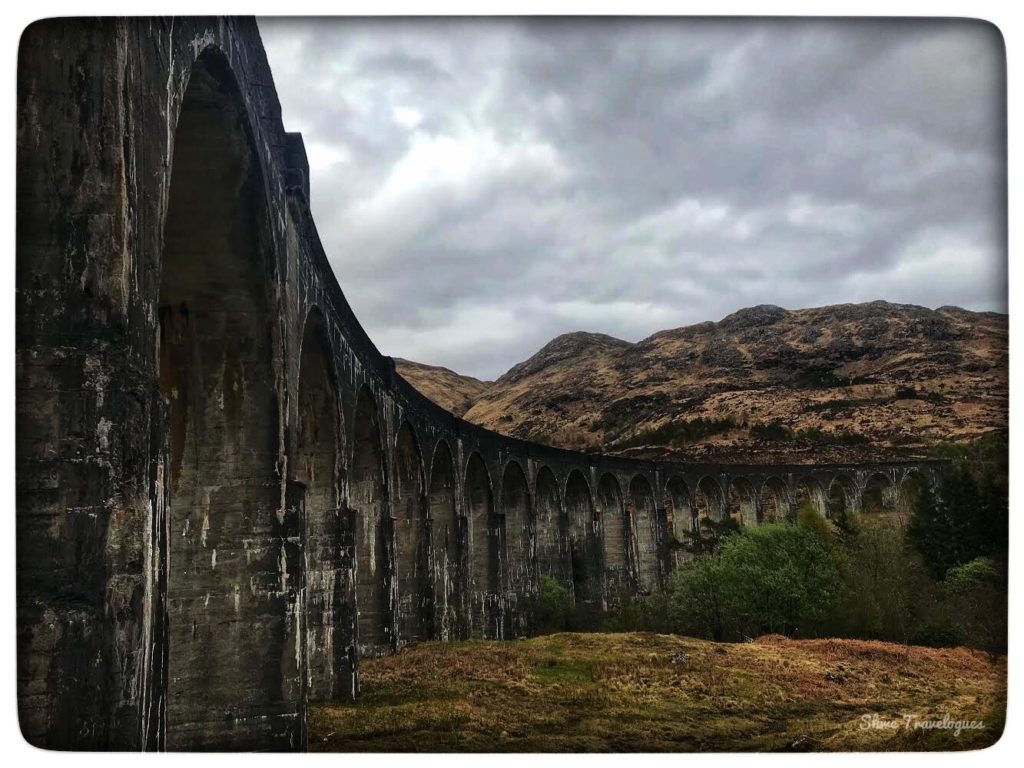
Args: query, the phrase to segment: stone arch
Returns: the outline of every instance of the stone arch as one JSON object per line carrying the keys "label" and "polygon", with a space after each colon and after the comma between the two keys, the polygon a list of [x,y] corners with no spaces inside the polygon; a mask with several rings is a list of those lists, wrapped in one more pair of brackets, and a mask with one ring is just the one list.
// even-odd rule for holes
{"label": "stone arch", "polygon": [[646,594],[653,592],[660,585],[660,546],[661,536],[658,530],[658,515],[654,493],[649,481],[642,475],[638,474],[630,481],[630,497],[628,518],[630,534],[630,549],[634,565],[634,572],[640,592]]}
{"label": "stone arch", "polygon": [[294,461],[290,462],[292,480],[300,486],[303,504],[305,579],[305,609],[308,695],[314,699],[338,698],[352,687],[347,650],[350,630],[345,623],[348,599],[348,568],[343,566],[342,547],[344,539],[341,512],[341,459],[343,455],[340,401],[324,319],[318,309],[308,314],[301,343]]}
{"label": "stone arch", "polygon": [[727,515],[733,518],[742,526],[753,526],[758,524],[757,497],[750,481],[743,477],[735,477],[729,484],[726,505]]}
{"label": "stone arch", "polygon": [[503,537],[503,522],[495,512],[490,478],[484,462],[479,453],[472,453],[466,466],[464,486],[465,514],[467,524],[470,560],[469,569],[469,604],[467,613],[469,620],[469,635],[477,639],[498,639],[502,636],[501,595],[501,568]]}
{"label": "stone arch", "polygon": [[839,474],[833,478],[828,487],[827,510],[829,518],[834,520],[838,519],[855,511],[857,499],[856,486],[854,481],[849,475]]}
{"label": "stone arch", "polygon": [[809,475],[798,478],[795,487],[794,497],[795,503],[793,512],[798,515],[802,509],[810,509],[822,517],[826,517],[827,513],[826,495],[821,483],[815,478]]}
{"label": "stone arch", "polygon": [[580,604],[598,600],[601,592],[601,549],[595,525],[595,509],[589,484],[581,471],[572,469],[566,480],[564,496],[564,502],[568,524],[568,556],[570,577],[575,603]]}
{"label": "stone arch", "polygon": [[514,637],[525,635],[530,620],[525,612],[523,600],[535,594],[536,590],[533,519],[530,495],[525,472],[517,461],[511,460],[506,465],[502,478],[501,511],[504,522],[505,539],[504,582],[506,594],[507,625],[510,631],[507,636]]}
{"label": "stone arch", "polygon": [[463,598],[464,568],[464,540],[456,510],[456,474],[451,450],[445,440],[438,440],[431,464],[428,501],[433,582],[433,608],[431,637],[442,640],[450,640],[463,636],[465,625],[464,616],[460,621],[460,605]]}
{"label": "stone arch", "polygon": [[891,477],[881,472],[875,472],[866,478],[861,496],[861,512],[868,517],[877,517],[890,518],[896,513],[898,490]]}
{"label": "stone arch", "polygon": [[[210,48],[195,61],[177,118],[160,271],[156,357],[160,391],[167,405],[165,481],[168,536],[157,540],[167,559],[166,624],[153,630],[166,636],[167,659],[166,686],[166,748],[178,750],[243,749],[267,742],[254,717],[290,719],[302,694],[297,626],[288,618],[298,601],[296,587],[301,581],[302,556],[296,544],[303,528],[296,509],[281,510],[282,484],[278,437],[281,423],[273,361],[279,348],[269,287],[273,281],[274,246],[265,181],[238,84],[222,54]],[[296,735],[286,726],[277,745]]]}
{"label": "stone arch", "polygon": [[606,473],[599,479],[597,496],[603,534],[603,557],[606,570],[613,574],[612,578],[616,580],[624,580],[627,574],[628,567],[627,552],[628,530],[625,520],[625,508],[618,481],[612,473]]}
{"label": "stone arch", "polygon": [[372,392],[365,385],[358,393],[353,420],[353,454],[350,467],[349,502],[354,519],[356,566],[356,593],[358,645],[361,655],[379,655],[393,648],[394,643],[393,560],[392,525],[387,503],[385,480],[386,475],[377,405]]}
{"label": "stone arch", "polygon": [[698,522],[700,518],[709,518],[716,521],[721,521],[726,517],[725,504],[725,495],[720,484],[712,476],[704,476],[697,483],[694,494],[694,517]]}
{"label": "stone arch", "polygon": [[905,472],[899,483],[896,493],[896,511],[902,523],[908,522],[918,498],[929,483],[929,478],[920,469],[912,468]]}
{"label": "stone arch", "polygon": [[572,589],[572,579],[570,559],[570,537],[568,516],[561,502],[557,481],[551,469],[545,466],[538,471],[535,483],[535,545],[538,573],[556,580],[568,589]]}
{"label": "stone arch", "polygon": [[783,522],[791,517],[791,504],[788,490],[784,482],[781,478],[773,476],[768,478],[762,483],[758,498],[758,505],[759,521],[768,523],[773,522]]}
{"label": "stone arch", "polygon": [[394,469],[393,502],[395,553],[395,565],[398,599],[397,603],[398,641],[402,643],[426,639],[430,633],[430,619],[432,611],[432,588],[428,559],[427,512],[421,454],[414,430],[408,422],[403,422],[395,441],[393,464]]}
{"label": "stone arch", "polygon": [[679,565],[685,554],[683,546],[687,539],[687,533],[693,530],[694,520],[694,507],[685,481],[677,476],[672,476],[667,483],[664,494],[664,500],[666,511],[666,526],[669,537],[668,544],[668,556],[669,564],[674,567]]}

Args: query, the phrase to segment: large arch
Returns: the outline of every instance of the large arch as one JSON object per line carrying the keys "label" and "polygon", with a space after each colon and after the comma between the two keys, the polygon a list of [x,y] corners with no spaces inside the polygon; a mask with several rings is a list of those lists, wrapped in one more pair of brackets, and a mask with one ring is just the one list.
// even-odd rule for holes
{"label": "large arch", "polygon": [[860,508],[865,519],[875,522],[880,521],[886,522],[891,520],[897,515],[898,489],[892,479],[886,474],[879,472],[875,472],[866,479],[862,492]]}
{"label": "large arch", "polygon": [[667,483],[664,494],[666,513],[666,527],[670,537],[668,544],[668,558],[670,567],[677,567],[685,556],[685,545],[688,533],[693,530],[694,520],[694,507],[687,486],[683,479],[677,476],[672,476]]}
{"label": "large arch", "polygon": [[827,511],[830,519],[837,520],[855,511],[857,498],[856,487],[852,478],[844,474],[839,474],[834,477],[829,485],[827,499]]}
{"label": "large arch", "polygon": [[526,634],[530,623],[530,617],[526,615],[525,606],[536,592],[533,522],[529,491],[526,475],[518,461],[509,461],[502,476],[501,511],[504,521],[505,540],[504,581],[507,637],[518,637]]}
{"label": "large arch", "polygon": [[552,578],[568,589],[572,589],[572,579],[570,559],[570,527],[568,517],[561,502],[557,481],[553,472],[546,465],[538,471],[535,483],[535,543],[538,575]]}
{"label": "large arch", "polygon": [[654,492],[647,478],[638,474],[630,481],[630,513],[628,518],[630,527],[630,547],[634,560],[634,570],[640,593],[647,594],[653,592],[660,584],[661,561],[660,544],[662,538],[658,530],[658,515]]}
{"label": "large arch", "polygon": [[473,453],[468,462],[465,474],[464,495],[467,522],[470,560],[469,575],[469,603],[467,613],[469,621],[469,636],[476,639],[501,639],[503,625],[501,605],[501,571],[503,523],[495,513],[490,478],[482,458],[478,453]]}
{"label": "large arch", "polygon": [[330,348],[322,314],[314,309],[307,319],[302,341],[298,390],[295,454],[291,467],[293,479],[302,488],[306,572],[305,607],[307,671],[307,683],[310,699],[338,698],[351,687],[345,681],[352,676],[348,668],[347,629],[343,624],[348,593],[347,569],[342,567],[340,502],[342,438],[338,389],[330,360]]}
{"label": "large arch", "polygon": [[[254,716],[274,721],[298,710],[301,657],[282,649],[300,647],[289,615],[298,598],[292,587],[301,581],[301,553],[294,547],[302,528],[295,514],[279,517],[282,478],[278,461],[280,425],[273,361],[276,345],[270,288],[274,255],[264,183],[238,87],[223,56],[210,49],[194,63],[175,131],[160,275],[158,353],[159,386],[167,406],[167,547],[166,632],[167,640],[166,745],[168,749],[247,748],[268,742]],[[291,732],[269,743],[284,745]]]}
{"label": "large arch", "polygon": [[904,474],[899,483],[896,493],[896,513],[901,523],[906,524],[909,520],[917,503],[918,499],[929,483],[929,479],[921,470],[911,469]]}
{"label": "large arch", "polygon": [[825,490],[817,479],[809,475],[798,478],[795,487],[795,512],[798,516],[802,511],[812,511],[824,518],[827,514],[827,504]]}
{"label": "large arch", "polygon": [[425,639],[429,636],[432,605],[432,588],[429,571],[426,508],[421,453],[414,431],[408,422],[404,422],[397,435],[394,452],[394,485],[393,502],[395,550],[395,566],[397,581],[398,642],[403,643]]}
{"label": "large arch", "polygon": [[695,520],[699,522],[700,518],[709,518],[715,521],[721,521],[726,517],[725,504],[725,495],[720,484],[713,477],[705,476],[698,481],[694,494]]}
{"label": "large arch", "polygon": [[748,479],[741,477],[736,477],[730,482],[726,501],[726,509],[727,515],[733,518],[742,526],[753,526],[758,523],[757,504],[757,498],[753,487]]}
{"label": "large arch", "polygon": [[463,536],[456,513],[456,488],[455,469],[452,454],[446,442],[440,440],[436,445],[431,466],[429,495],[430,538],[432,555],[433,593],[432,637],[441,640],[451,640],[465,636],[465,621],[460,621],[460,605],[464,595],[462,587],[464,581]]}
{"label": "large arch", "polygon": [[568,523],[568,548],[570,577],[575,603],[582,604],[599,600],[602,588],[601,571],[601,550],[595,526],[595,511],[590,487],[581,471],[573,469],[566,480],[564,500]]}
{"label": "large arch", "polygon": [[791,518],[791,504],[788,490],[783,480],[775,475],[768,478],[762,483],[758,498],[759,521],[767,523],[786,521]]}
{"label": "large arch", "polygon": [[603,536],[603,556],[608,585],[615,590],[622,590],[629,582],[628,565],[628,528],[625,521],[626,512],[618,481],[612,473],[605,473],[599,480],[597,493]]}
{"label": "large arch", "polygon": [[387,502],[385,479],[386,475],[377,406],[373,395],[366,386],[359,390],[353,421],[353,455],[351,463],[349,489],[350,505],[354,518],[356,562],[356,593],[358,644],[361,655],[380,655],[394,647],[393,561],[392,528]]}

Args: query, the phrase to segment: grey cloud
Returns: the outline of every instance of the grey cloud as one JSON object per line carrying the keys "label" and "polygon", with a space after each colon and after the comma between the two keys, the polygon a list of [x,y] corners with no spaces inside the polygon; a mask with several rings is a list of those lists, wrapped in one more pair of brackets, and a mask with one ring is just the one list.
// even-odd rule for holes
{"label": "grey cloud", "polygon": [[1005,311],[1005,115],[1002,41],[991,27],[972,22],[781,20],[273,20],[260,21],[287,127],[301,129],[311,154],[313,211],[329,257],[359,318],[384,353],[444,365],[479,377],[495,377],[560,332],[590,329],[633,340],[663,328],[720,317],[743,306],[769,302],[791,307],[876,299]]}

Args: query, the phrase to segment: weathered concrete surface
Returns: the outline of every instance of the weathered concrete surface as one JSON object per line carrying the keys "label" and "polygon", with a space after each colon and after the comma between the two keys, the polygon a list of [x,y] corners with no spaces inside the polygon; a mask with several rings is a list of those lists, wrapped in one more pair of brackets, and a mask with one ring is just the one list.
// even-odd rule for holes
{"label": "weathered concrete surface", "polygon": [[26,30],[19,53],[17,212],[17,529],[19,715],[26,738],[36,745],[66,749],[302,749],[307,700],[356,695],[358,655],[388,652],[422,637],[511,637],[530,631],[529,603],[542,573],[561,580],[578,600],[600,605],[660,586],[672,564],[672,539],[680,539],[699,514],[735,515],[747,525],[788,515],[804,499],[828,515],[840,505],[858,511],[864,498],[895,510],[915,477],[931,477],[939,465],[782,467],[673,465],[580,454],[507,439],[454,418],[410,388],[364,335],[329,267],[309,212],[308,168],[300,136],[284,133],[276,92],[253,19],[54,20]]}

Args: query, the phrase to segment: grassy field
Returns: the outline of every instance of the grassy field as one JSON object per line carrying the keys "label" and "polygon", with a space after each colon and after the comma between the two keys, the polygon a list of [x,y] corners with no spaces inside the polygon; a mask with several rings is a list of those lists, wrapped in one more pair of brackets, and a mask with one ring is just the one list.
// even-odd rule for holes
{"label": "grassy field", "polygon": [[[746,644],[720,644],[688,638],[644,633],[622,634],[560,634],[512,642],[425,643],[407,648],[396,655],[362,662],[362,699],[355,705],[318,704],[309,714],[309,747],[316,751],[679,751],[866,750],[949,750],[985,748],[1002,733],[1006,698],[1006,661],[965,649],[937,649],[852,640],[793,640],[771,635]],[[946,714],[950,720],[983,721],[984,727],[955,733],[950,729],[907,727],[906,715],[917,721],[941,721]],[[864,716],[880,721],[898,721],[895,728],[864,727]]]}

